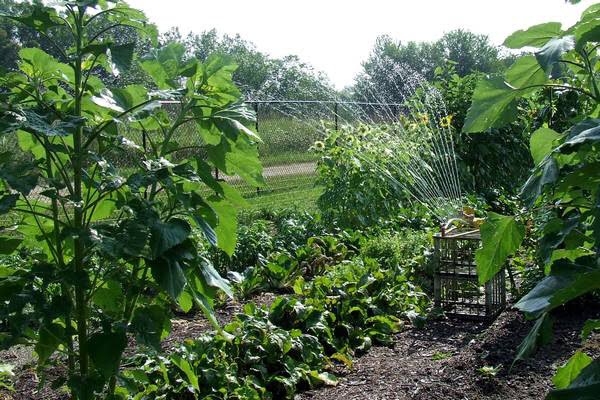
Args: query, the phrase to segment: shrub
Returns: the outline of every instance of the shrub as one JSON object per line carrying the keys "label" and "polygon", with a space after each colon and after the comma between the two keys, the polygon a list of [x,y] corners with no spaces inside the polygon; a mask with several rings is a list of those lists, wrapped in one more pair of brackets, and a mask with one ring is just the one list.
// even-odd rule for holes
{"label": "shrub", "polygon": [[324,143],[316,143],[315,148],[322,154],[318,166],[318,182],[324,186],[324,192],[317,201],[325,221],[334,221],[343,227],[360,227],[371,226],[396,214],[401,207],[407,203],[408,197],[392,178],[394,158],[389,146],[395,141],[393,134],[383,128],[362,126],[355,128],[347,126],[338,131],[329,131]]}

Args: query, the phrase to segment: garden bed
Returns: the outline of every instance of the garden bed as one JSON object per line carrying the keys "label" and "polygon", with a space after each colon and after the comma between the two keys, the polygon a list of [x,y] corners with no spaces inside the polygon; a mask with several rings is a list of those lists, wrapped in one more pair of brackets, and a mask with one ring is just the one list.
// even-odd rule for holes
{"label": "garden bed", "polygon": [[[541,349],[531,359],[519,363],[509,372],[517,347],[531,327],[531,323],[526,322],[521,314],[515,311],[506,311],[491,325],[480,322],[447,319],[428,323],[423,330],[409,329],[395,336],[394,347],[375,347],[365,355],[355,360],[352,371],[346,371],[337,386],[317,389],[297,395],[296,400],[321,399],[333,400],[372,399],[503,399],[542,399],[552,387],[552,379],[557,367],[563,364],[574,351],[582,347],[579,332],[586,319],[600,317],[600,309],[583,314],[562,310],[557,317],[554,340],[552,344]],[[46,389],[34,396],[38,381],[32,368],[24,368],[20,371],[15,394],[0,393],[0,400],[15,400],[66,399],[66,395]],[[162,344],[171,349],[187,338],[193,338],[212,329],[209,322],[198,313],[195,317],[183,317],[174,320],[171,334]],[[221,325],[230,322],[233,316],[241,310],[242,304],[232,302],[216,312]],[[585,352],[596,356],[600,355],[600,334],[585,343]],[[267,306],[275,299],[273,294],[266,293],[253,298],[254,303]],[[31,359],[30,352],[16,351],[13,356]],[[485,373],[480,369],[487,367],[499,367],[496,373],[491,372]]]}

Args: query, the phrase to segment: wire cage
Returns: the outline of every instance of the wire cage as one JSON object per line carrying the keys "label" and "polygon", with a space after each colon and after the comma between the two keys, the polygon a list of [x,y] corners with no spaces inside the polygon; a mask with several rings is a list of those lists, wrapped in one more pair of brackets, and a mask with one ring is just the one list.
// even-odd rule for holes
{"label": "wire cage", "polygon": [[435,306],[441,308],[447,315],[471,319],[494,319],[506,306],[506,290],[505,269],[500,271],[484,285],[479,284],[475,261],[475,252],[481,245],[481,239],[479,230],[455,230],[443,235],[439,233],[434,236],[434,254],[435,260],[434,283],[434,296]]}

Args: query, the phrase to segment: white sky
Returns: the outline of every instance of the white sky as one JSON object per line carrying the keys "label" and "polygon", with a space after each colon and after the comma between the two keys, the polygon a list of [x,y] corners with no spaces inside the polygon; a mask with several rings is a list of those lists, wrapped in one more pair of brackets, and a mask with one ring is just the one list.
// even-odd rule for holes
{"label": "white sky", "polygon": [[130,5],[144,10],[163,32],[176,25],[184,35],[189,31],[200,32],[214,28],[220,33],[237,34],[254,43],[258,49],[275,57],[296,54],[304,61],[325,72],[338,89],[350,84],[361,68],[361,62],[367,58],[378,34],[388,34],[396,40],[430,41],[438,39],[443,33],[457,28],[461,28],[489,35],[493,43],[501,44],[506,36],[516,30],[547,21],[560,21],[566,27],[576,22],[584,9],[593,4],[594,0],[585,0],[574,6],[562,0],[321,0],[129,0]]}

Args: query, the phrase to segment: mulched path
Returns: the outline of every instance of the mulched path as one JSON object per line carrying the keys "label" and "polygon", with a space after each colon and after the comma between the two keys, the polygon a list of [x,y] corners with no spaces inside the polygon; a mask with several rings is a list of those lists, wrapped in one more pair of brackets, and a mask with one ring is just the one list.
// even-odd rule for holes
{"label": "mulched path", "polygon": [[[553,343],[540,349],[530,360],[518,363],[509,371],[518,346],[533,324],[516,311],[505,311],[490,327],[480,323],[446,320],[429,323],[424,330],[409,329],[397,335],[394,346],[373,348],[370,352],[355,361],[352,372],[341,378],[338,386],[318,389],[295,396],[297,400],[350,400],[367,399],[372,400],[417,399],[428,400],[468,400],[489,399],[506,400],[543,399],[552,387],[552,377],[557,369],[578,349],[584,350],[589,356],[600,357],[600,335],[595,335],[582,347],[579,335],[583,324],[587,318],[599,318],[600,312],[596,307],[583,313],[581,309],[562,310],[557,314],[554,328],[555,334]],[[486,376],[477,370],[485,366],[500,368],[496,376]]]}

